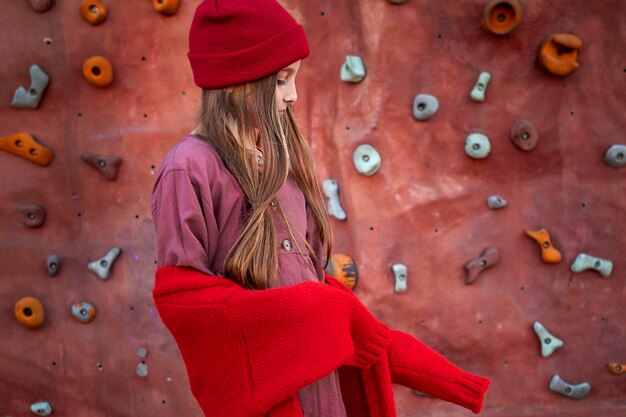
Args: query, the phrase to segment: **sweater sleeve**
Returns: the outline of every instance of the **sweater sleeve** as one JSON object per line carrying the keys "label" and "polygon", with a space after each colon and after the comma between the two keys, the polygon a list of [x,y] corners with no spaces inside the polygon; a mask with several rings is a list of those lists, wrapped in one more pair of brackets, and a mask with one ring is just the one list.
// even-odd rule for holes
{"label": "sweater sleeve", "polygon": [[[444,357],[414,337],[406,333],[391,329],[391,341],[387,353],[392,382],[400,384],[419,391],[430,396],[460,405],[476,413],[480,413],[485,393],[491,383],[488,379],[466,372],[454,365]],[[326,276],[327,284],[351,293],[356,298],[357,298],[347,287],[332,277]]]}
{"label": "sweater sleeve", "polygon": [[[242,404],[245,398],[245,391],[242,387],[251,387],[250,409],[254,412],[265,413],[274,406],[296,394],[298,390],[327,375],[344,364],[366,369],[383,358],[389,343],[389,328],[380,322],[353,296],[342,291],[317,282],[306,282],[291,286],[256,291],[243,289],[230,280],[212,277],[184,268],[167,267],[158,269],[153,295],[160,315],[177,342],[187,367],[192,390],[205,411],[212,410],[208,415],[221,415],[213,408],[223,401],[220,392],[227,388],[214,389],[222,384],[231,384],[240,387]],[[248,366],[242,365],[242,357]]]}
{"label": "sweater sleeve", "polygon": [[400,384],[419,391],[423,393],[464,407],[476,413],[481,412],[484,396],[490,384],[489,379],[466,372],[453,364],[444,357],[414,337],[401,331],[393,330],[391,334],[391,343],[388,350],[388,355],[392,382]]}

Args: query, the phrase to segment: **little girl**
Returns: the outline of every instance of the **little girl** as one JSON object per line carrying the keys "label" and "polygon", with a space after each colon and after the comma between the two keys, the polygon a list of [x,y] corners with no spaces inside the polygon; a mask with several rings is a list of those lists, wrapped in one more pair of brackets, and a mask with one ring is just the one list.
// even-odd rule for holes
{"label": "little girl", "polygon": [[490,380],[463,371],[413,337],[379,322],[349,289],[323,272],[331,250],[331,227],[314,172],[310,149],[299,132],[290,107],[297,99],[296,76],[310,49],[303,28],[274,0],[205,0],[198,6],[190,30],[188,55],[196,84],[203,89],[199,125],[170,150],[162,161],[150,202],[157,235],[158,265],[153,296],[161,318],[176,340],[186,366],[193,393],[207,417],[396,417],[392,381],[479,412]]}

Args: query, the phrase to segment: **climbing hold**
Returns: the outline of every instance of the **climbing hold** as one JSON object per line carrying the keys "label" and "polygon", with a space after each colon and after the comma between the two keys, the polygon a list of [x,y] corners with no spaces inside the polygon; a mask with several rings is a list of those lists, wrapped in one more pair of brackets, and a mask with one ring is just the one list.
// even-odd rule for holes
{"label": "climbing hold", "polygon": [[81,154],[81,158],[90,165],[98,169],[102,175],[103,175],[109,180],[115,180],[117,176],[120,165],[122,161],[120,157],[114,156],[104,156],[92,153],[86,152]]}
{"label": "climbing hold", "polygon": [[144,347],[140,347],[137,352],[137,356],[143,359],[144,359],[147,357],[148,349]]}
{"label": "climbing hold", "polygon": [[615,144],[610,147],[606,152],[604,161],[609,165],[616,168],[620,168],[626,166],[626,145],[622,144]]}
{"label": "climbing hold", "polygon": [[43,146],[30,134],[25,132],[21,132],[6,137],[0,138],[0,149],[20,157],[26,160],[42,166],[49,166],[54,158],[54,152],[50,149]]}
{"label": "climbing hold", "polygon": [[342,65],[340,74],[341,80],[348,82],[357,83],[361,82],[366,76],[366,71],[364,63],[361,57],[358,56],[348,55],[343,65]]}
{"label": "climbing hold", "polygon": [[550,334],[540,322],[533,322],[533,328],[536,334],[540,341],[541,345],[541,352],[543,357],[547,357],[551,355],[555,350],[560,348],[564,345],[563,341]]}
{"label": "climbing hold", "polygon": [[549,387],[551,391],[555,392],[567,397],[575,399],[583,399],[589,394],[591,387],[589,383],[585,382],[577,384],[571,384],[561,379],[559,375],[554,375],[550,382]]}
{"label": "climbing hold", "polygon": [[17,320],[23,325],[30,328],[38,328],[44,323],[45,317],[45,311],[41,302],[37,299],[33,297],[24,297],[16,302],[14,309],[14,314]]}
{"label": "climbing hold", "polygon": [[35,228],[40,227],[44,224],[46,215],[45,209],[38,205],[26,205],[19,208],[20,212],[24,214],[25,218],[22,223],[27,227]]}
{"label": "climbing hold", "polygon": [[572,272],[581,272],[588,269],[591,269],[595,270],[605,277],[610,276],[613,266],[612,262],[609,260],[599,258],[589,255],[580,252],[577,256],[574,262],[570,268]]}
{"label": "climbing hold", "polygon": [[148,367],[144,360],[143,362],[138,363],[136,367],[136,372],[139,377],[147,377],[148,375]]}
{"label": "climbing hold", "polygon": [[28,92],[23,86],[18,87],[14,94],[13,101],[12,99],[11,107],[21,109],[36,109],[39,105],[40,101],[47,86],[51,78],[37,65],[32,65],[29,70],[31,82]]}
{"label": "climbing hold", "polygon": [[57,255],[52,255],[47,258],[47,268],[49,276],[53,277],[57,275],[60,268],[61,262],[61,257]]}
{"label": "climbing hold", "polygon": [[609,372],[615,375],[618,375],[622,373],[626,372],[626,364],[622,364],[612,361],[611,360],[608,364]]}
{"label": "climbing hold", "polygon": [[477,278],[480,273],[484,270],[491,267],[497,263],[499,259],[499,252],[497,248],[493,247],[487,247],[480,256],[467,262],[465,265],[466,273],[465,283],[468,285],[473,283]]}
{"label": "climbing hold", "polygon": [[562,257],[559,251],[553,247],[550,238],[548,231],[544,227],[542,229],[535,231],[528,229],[525,230],[525,234],[534,240],[540,245],[541,249],[541,256],[543,261],[547,263],[557,263],[561,261]]}
{"label": "climbing hold", "polygon": [[345,285],[350,289],[354,289],[358,281],[358,272],[356,264],[350,256],[343,254],[332,254],[326,268],[327,273]]}
{"label": "climbing hold", "polygon": [[106,6],[99,0],[83,0],[80,8],[80,12],[83,18],[90,24],[95,26],[99,25],[105,21],[107,17],[108,12]]}
{"label": "climbing hold", "polygon": [[45,12],[51,9],[55,4],[55,0],[29,0],[32,9],[35,11],[40,13]]}
{"label": "climbing hold", "polygon": [[347,216],[343,208],[339,199],[339,186],[336,180],[332,179],[328,179],[323,182],[322,187],[325,195],[328,199],[328,214],[340,220],[345,220]]}
{"label": "climbing hold", "polygon": [[534,125],[530,122],[526,120],[517,120],[513,125],[510,132],[510,138],[515,145],[520,149],[524,151],[530,151],[536,147],[539,137],[536,129]]}
{"label": "climbing hold", "polygon": [[504,35],[509,33],[513,30],[520,24],[522,17],[522,9],[520,3],[516,0],[493,0],[488,3],[483,12],[481,22],[482,28],[491,33],[498,35]]}
{"label": "climbing hold", "polygon": [[72,318],[78,322],[87,324],[91,322],[95,319],[97,312],[95,307],[92,303],[85,301],[80,302],[76,302],[71,306],[70,311]]}
{"label": "climbing hold", "polygon": [[121,249],[118,247],[114,247],[109,250],[105,256],[100,259],[90,262],[87,266],[88,269],[97,275],[101,279],[106,281],[109,277],[110,271],[114,262],[121,252]]}
{"label": "climbing hold", "polygon": [[31,405],[31,412],[32,412],[37,415],[42,416],[47,416],[51,415],[53,410],[52,409],[51,405],[47,402],[39,402]]}
{"label": "climbing hold", "polygon": [[498,195],[491,195],[486,200],[488,208],[493,209],[498,209],[506,207],[508,203],[505,199]]}
{"label": "climbing hold", "polygon": [[180,0],[153,0],[153,6],[156,11],[164,15],[169,16],[176,14],[179,8],[180,4]]}
{"label": "climbing hold", "polygon": [[375,148],[368,144],[364,144],[357,147],[353,155],[353,162],[358,172],[367,176],[372,176],[379,171],[381,164],[381,156]]}
{"label": "climbing hold", "polygon": [[477,159],[483,159],[487,157],[490,152],[491,148],[490,142],[487,136],[483,134],[479,133],[472,133],[467,136],[465,143],[465,150],[466,154],[472,158]]}
{"label": "climbing hold", "polygon": [[431,95],[427,94],[419,94],[415,96],[413,103],[413,114],[416,119],[422,121],[428,120],[430,118],[437,112],[439,107],[439,103],[437,98]]}
{"label": "climbing hold", "polygon": [[477,81],[470,94],[470,98],[475,101],[480,102],[484,102],[485,98],[485,93],[488,85],[491,79],[491,74],[488,72],[481,72],[478,77]]}
{"label": "climbing hold", "polygon": [[565,76],[575,71],[580,67],[577,61],[578,53],[582,46],[582,41],[574,35],[568,34],[552,34],[544,38],[540,45],[538,55],[538,59],[542,66],[548,71],[553,74],[561,76]]}
{"label": "climbing hold", "polygon": [[408,269],[406,265],[402,264],[392,264],[392,270],[394,274],[395,280],[394,291],[397,293],[403,293],[407,291],[407,285]]}
{"label": "climbing hold", "polygon": [[83,76],[89,83],[97,87],[107,87],[113,80],[113,68],[110,62],[105,58],[101,56],[92,56],[85,61],[83,65]]}

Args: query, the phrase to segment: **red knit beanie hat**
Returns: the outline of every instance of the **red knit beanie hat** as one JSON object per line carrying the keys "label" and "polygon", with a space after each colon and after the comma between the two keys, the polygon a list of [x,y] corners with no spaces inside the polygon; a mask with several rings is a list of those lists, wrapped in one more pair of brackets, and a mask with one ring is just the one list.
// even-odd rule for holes
{"label": "red knit beanie hat", "polygon": [[304,30],[276,0],[205,0],[197,7],[189,33],[189,51],[188,55],[196,84],[203,88],[218,88],[240,84],[262,78],[278,72],[292,63],[309,55],[309,46]]}

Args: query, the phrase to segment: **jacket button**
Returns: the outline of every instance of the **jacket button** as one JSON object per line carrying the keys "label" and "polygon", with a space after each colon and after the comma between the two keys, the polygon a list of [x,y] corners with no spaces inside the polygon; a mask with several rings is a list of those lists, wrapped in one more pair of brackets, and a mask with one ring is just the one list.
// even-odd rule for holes
{"label": "jacket button", "polygon": [[287,251],[291,251],[293,249],[293,245],[292,244],[289,240],[286,239],[282,241],[282,245],[283,249]]}

